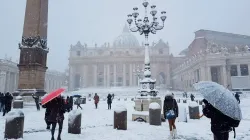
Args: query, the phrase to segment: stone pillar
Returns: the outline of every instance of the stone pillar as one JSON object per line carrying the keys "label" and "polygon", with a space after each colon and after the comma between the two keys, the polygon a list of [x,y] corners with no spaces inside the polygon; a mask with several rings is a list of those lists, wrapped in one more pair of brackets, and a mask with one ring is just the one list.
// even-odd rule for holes
{"label": "stone pillar", "polygon": [[132,68],[132,64],[130,64],[129,75],[129,80],[130,78],[129,83],[129,85],[132,86],[133,84],[132,79],[133,81],[132,76],[133,73]]}
{"label": "stone pillar", "polygon": [[[74,72],[73,66],[69,66],[69,90],[72,90],[70,91],[74,90],[74,84],[75,80],[73,79],[75,79],[74,74],[73,70]],[[47,88],[49,91],[50,87],[50,83],[51,85],[49,77],[47,77],[48,87]],[[49,92],[48,90],[47,92]]]}
{"label": "stone pillar", "polygon": [[248,64],[248,75],[250,75],[250,64]]}
{"label": "stone pillar", "polygon": [[88,65],[84,65],[83,72],[84,81],[84,85],[82,86],[87,87],[88,79]]}
{"label": "stone pillar", "polygon": [[110,87],[110,65],[108,63],[107,68],[107,87]]}
{"label": "stone pillar", "polygon": [[123,130],[127,130],[127,109],[122,107],[118,108],[116,108],[114,112],[114,129]]}
{"label": "stone pillar", "polygon": [[123,64],[123,85],[125,88],[126,84],[126,64]]}
{"label": "stone pillar", "polygon": [[6,73],[6,78],[5,89],[6,91],[5,92],[11,91],[10,90],[10,72],[8,70]]}
{"label": "stone pillar", "polygon": [[117,81],[116,83],[117,79],[116,72],[116,65],[115,63],[113,68],[114,68],[113,72],[114,70],[114,81],[113,79],[114,83],[114,87],[118,86],[117,85]]}
{"label": "stone pillar", "polygon": [[95,88],[97,85],[97,65],[93,65],[94,69],[94,74],[93,72],[94,78],[93,82],[95,82],[93,84]]}
{"label": "stone pillar", "polygon": [[238,76],[241,76],[241,72],[240,65],[237,65],[237,72]]}
{"label": "stone pillar", "polygon": [[205,81],[206,79],[206,70],[204,66],[201,66],[200,71],[200,79],[198,80],[202,81]]}
{"label": "stone pillar", "polygon": [[221,77],[222,75],[221,79],[222,77],[223,84],[226,88],[228,84],[227,77],[227,70],[225,65],[224,65],[220,68],[222,68]]}
{"label": "stone pillar", "polygon": [[16,139],[23,138],[24,122],[24,113],[21,111],[16,112],[14,111],[15,112],[10,112],[6,115],[9,115],[6,117],[5,132],[4,138],[7,139]]}
{"label": "stone pillar", "polygon": [[154,102],[150,104],[149,107],[149,124],[152,125],[157,125],[157,126],[161,125],[161,106],[157,103]]}
{"label": "stone pillar", "polygon": [[207,80],[210,81],[212,80],[211,75],[211,67],[209,65],[207,68]]}

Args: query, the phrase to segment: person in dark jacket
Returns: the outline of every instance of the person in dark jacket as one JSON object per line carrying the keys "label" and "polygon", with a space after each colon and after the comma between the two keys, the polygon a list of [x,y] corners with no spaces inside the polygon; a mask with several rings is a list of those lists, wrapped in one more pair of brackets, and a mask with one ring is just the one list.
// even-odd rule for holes
{"label": "person in dark jacket", "polygon": [[2,112],[4,107],[4,94],[0,92],[0,112]]}
{"label": "person in dark jacket", "polygon": [[195,97],[192,93],[190,96],[192,102],[193,100],[194,102]]}
{"label": "person in dark jacket", "polygon": [[73,106],[74,102],[73,100],[73,96],[70,96],[69,100],[70,110],[70,111],[73,110]]}
{"label": "person in dark jacket", "polygon": [[38,111],[40,110],[39,100],[39,96],[35,96],[33,93],[32,96],[35,101],[36,106]]}
{"label": "person in dark jacket", "polygon": [[44,108],[46,108],[45,114],[45,118],[44,118],[47,125],[47,128],[45,129],[50,129],[51,123],[49,120],[49,118],[48,118],[51,112],[51,108],[52,108],[51,102],[49,102],[41,106]]}
{"label": "person in dark jacket", "polygon": [[61,96],[58,97],[50,101],[51,102],[49,107],[48,107],[51,111],[49,115],[48,116],[48,120],[52,125],[52,127],[51,132],[52,136],[51,140],[55,140],[54,137],[54,135],[57,122],[59,126],[59,130],[57,140],[61,140],[61,134],[63,126],[64,116],[65,111],[64,100]]}
{"label": "person in dark jacket", "polygon": [[[170,95],[166,95],[165,98],[164,102],[163,111],[165,119],[167,119],[169,124],[170,134],[170,139],[175,138],[177,134],[176,125],[175,126],[175,121],[178,116],[178,105],[172,94],[168,94]],[[168,115],[169,113],[172,114],[171,117]]]}
{"label": "person in dark jacket", "polygon": [[5,106],[4,109],[3,116],[5,116],[5,114],[11,111],[12,105],[13,96],[8,92],[7,92],[4,97],[5,104],[4,102]]}
{"label": "person in dark jacket", "polygon": [[95,105],[96,109],[97,109],[99,101],[99,95],[98,97],[97,93],[95,93],[94,100]]}
{"label": "person in dark jacket", "polygon": [[236,92],[235,97],[239,104],[240,104],[240,96],[238,92]]}
{"label": "person in dark jacket", "polygon": [[110,94],[108,94],[107,99],[108,109],[111,110],[112,99],[113,99],[112,95]]}
{"label": "person in dark jacket", "polygon": [[227,116],[226,116],[218,110],[212,106],[212,105],[208,103],[208,101],[204,99],[203,101],[205,105],[205,107],[203,109],[203,113],[206,117],[211,119],[211,131],[212,131],[214,136],[214,140],[228,140],[229,138],[229,132],[232,131],[232,128],[230,127],[228,123],[229,121]]}

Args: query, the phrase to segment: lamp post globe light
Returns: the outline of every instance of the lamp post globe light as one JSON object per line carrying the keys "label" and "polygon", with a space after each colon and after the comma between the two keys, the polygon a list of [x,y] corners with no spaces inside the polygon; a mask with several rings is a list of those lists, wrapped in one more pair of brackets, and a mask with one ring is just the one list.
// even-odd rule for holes
{"label": "lamp post globe light", "polygon": [[142,35],[144,34],[145,38],[145,48],[144,73],[144,77],[141,81],[140,79],[140,87],[138,91],[139,92],[141,96],[145,96],[149,95],[152,96],[156,96],[158,92],[155,88],[155,86],[156,80],[151,79],[150,61],[149,54],[149,47],[148,38],[150,33],[155,34],[156,34],[157,30],[162,30],[164,27],[164,23],[167,17],[166,16],[166,12],[164,11],[161,12],[160,21],[163,23],[161,24],[158,22],[156,6],[154,5],[150,6],[151,7],[151,11],[150,13],[152,17],[152,21],[150,23],[149,18],[147,12],[149,5],[149,4],[150,3],[145,0],[142,4],[145,9],[145,15],[143,19],[143,20],[137,17],[139,17],[138,9],[137,7],[133,8],[133,13],[128,15],[128,17],[127,21],[129,25],[129,29],[133,32],[139,32],[141,36]]}

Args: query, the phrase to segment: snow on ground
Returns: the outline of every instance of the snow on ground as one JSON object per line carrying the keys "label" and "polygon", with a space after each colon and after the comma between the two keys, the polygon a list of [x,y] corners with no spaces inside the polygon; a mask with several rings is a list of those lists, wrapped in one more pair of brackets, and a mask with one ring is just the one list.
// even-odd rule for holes
{"label": "snow on ground", "polygon": [[[116,98],[113,102],[112,106],[113,110],[108,110],[107,101],[100,101],[98,109],[95,109],[93,102],[87,100],[87,104],[83,105],[82,104],[83,110],[81,110],[82,114],[82,133],[79,135],[67,134],[68,126],[68,113],[65,113],[65,117],[62,138],[64,140],[78,140],[82,139],[89,140],[164,140],[168,139],[169,133],[169,128],[167,122],[162,123],[162,126],[151,126],[147,123],[135,122],[132,121],[132,114],[133,110],[134,102],[129,99],[126,101],[122,98],[119,102]],[[24,140],[34,140],[34,138],[37,140],[50,140],[50,132],[45,130],[46,126],[44,120],[44,108],[40,111],[36,111],[35,106],[26,106],[23,110],[25,115],[24,134]],[[179,138],[179,140],[212,140],[212,134],[210,130],[210,120],[204,117],[199,120],[188,120],[187,124],[186,122],[176,122]],[[241,104],[243,115],[243,119],[240,125],[236,130],[237,134],[237,140],[250,140],[250,109],[249,111],[250,103],[250,98],[243,99]],[[113,129],[113,117],[114,111],[113,109],[117,106],[126,106],[128,113],[128,130],[125,131],[121,130],[117,130]],[[4,129],[6,118],[1,116],[0,117],[0,134],[4,134]],[[230,134],[230,140],[233,140],[233,131]],[[3,139],[4,135],[0,135],[0,139]],[[188,105],[188,103],[186,104],[182,103],[178,105]]]}

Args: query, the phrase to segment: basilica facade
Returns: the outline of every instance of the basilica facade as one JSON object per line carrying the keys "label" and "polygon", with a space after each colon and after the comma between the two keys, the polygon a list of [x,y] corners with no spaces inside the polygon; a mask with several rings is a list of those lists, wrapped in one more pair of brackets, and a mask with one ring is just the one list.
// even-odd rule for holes
{"label": "basilica facade", "polygon": [[[139,43],[135,36],[130,33],[128,28],[129,27],[125,26],[121,34],[117,37],[113,43],[106,43],[100,46],[97,45],[93,46],[89,46],[86,44],[82,44],[78,41],[76,45],[70,45],[69,66],[69,89],[74,90],[79,88],[92,87],[134,87],[138,86],[138,80],[143,78],[144,58],[145,54],[144,47],[143,43]],[[169,53],[169,45],[162,40],[159,41],[150,45],[150,54],[151,64],[152,78],[158,80],[156,85],[163,87],[170,87],[171,84],[170,79],[170,62],[171,56]]]}

